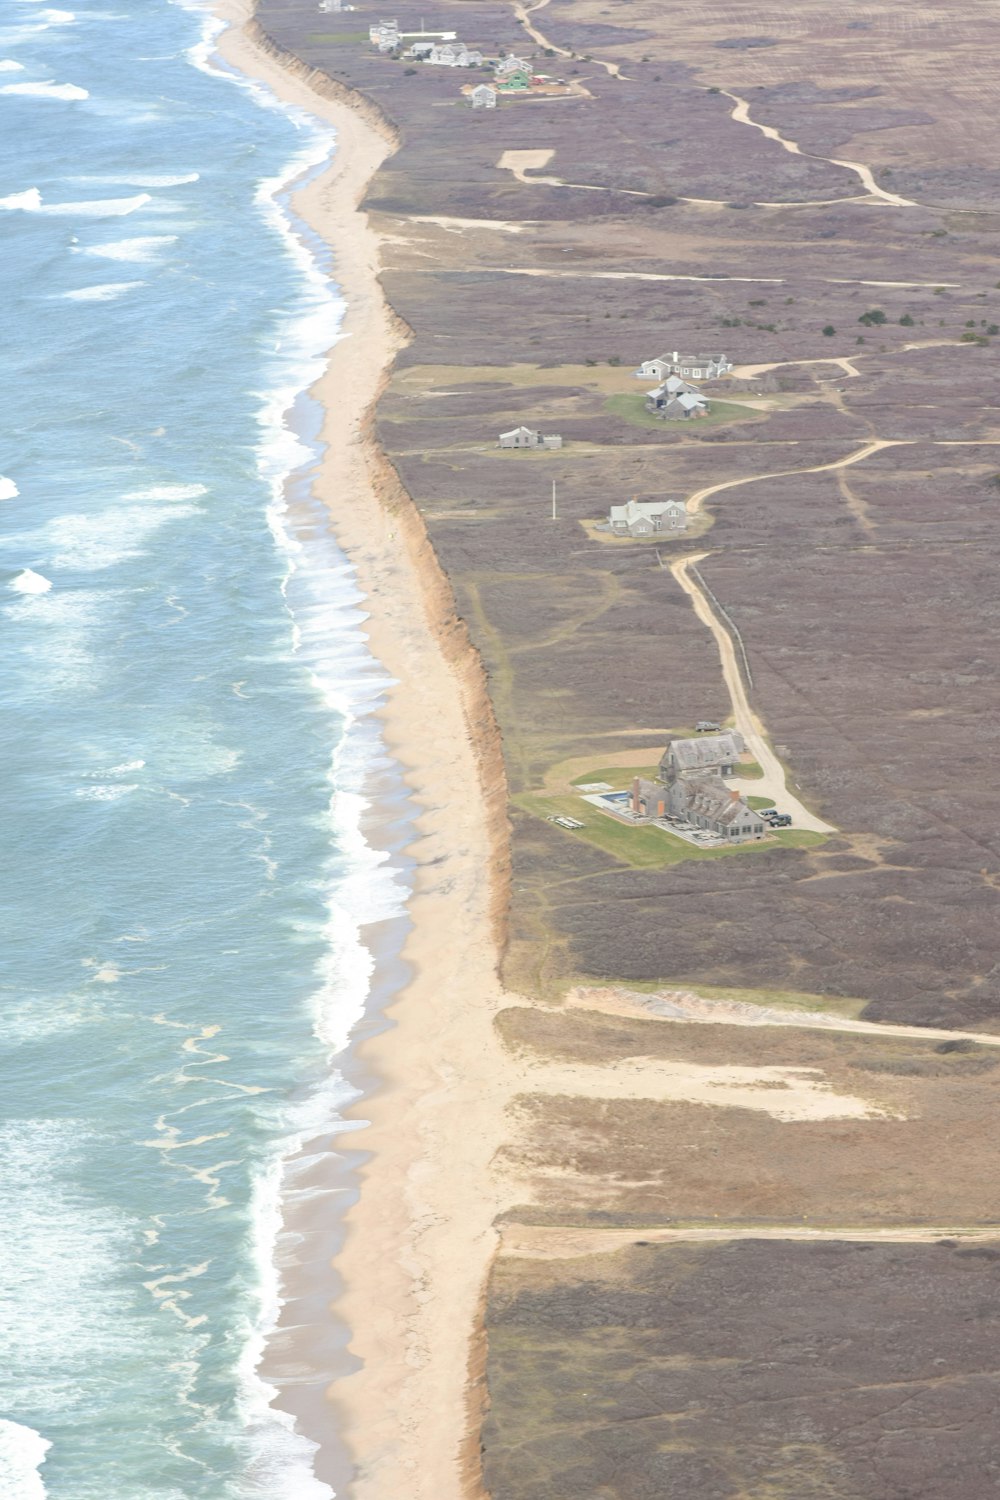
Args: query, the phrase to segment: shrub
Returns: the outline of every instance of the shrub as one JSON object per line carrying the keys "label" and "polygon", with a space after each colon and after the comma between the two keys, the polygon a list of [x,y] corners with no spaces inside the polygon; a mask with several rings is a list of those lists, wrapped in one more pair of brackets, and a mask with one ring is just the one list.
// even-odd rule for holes
{"label": "shrub", "polygon": [[404,71],[404,76],[412,75],[416,73],[417,69],[413,67],[407,67]]}
{"label": "shrub", "polygon": [[989,335],[994,336],[1000,334],[1000,325],[993,323],[988,326],[986,331]]}
{"label": "shrub", "polygon": [[622,362],[620,356],[615,356],[608,358],[607,362],[609,366],[615,367],[620,366]]}
{"label": "shrub", "polygon": [[871,309],[859,317],[858,321],[867,326],[879,326],[887,323],[887,316],[883,310],[877,308]]}
{"label": "shrub", "polygon": [[835,335],[836,331],[835,326],[828,324],[822,330],[823,335],[827,337],[831,337]]}
{"label": "shrub", "polygon": [[899,322],[901,326],[911,327],[914,326],[914,319],[910,314],[906,313],[900,317]]}

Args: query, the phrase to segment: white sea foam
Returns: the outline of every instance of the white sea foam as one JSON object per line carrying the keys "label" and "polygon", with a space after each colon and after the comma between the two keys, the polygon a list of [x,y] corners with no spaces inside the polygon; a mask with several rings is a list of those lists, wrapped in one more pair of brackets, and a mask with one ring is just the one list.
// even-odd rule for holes
{"label": "white sea foam", "polygon": [[72,84],[59,84],[49,81],[39,81],[37,82],[25,82],[0,86],[0,95],[13,95],[65,101],[75,101],[84,100],[90,97],[88,90]]}
{"label": "white sea foam", "polygon": [[161,235],[130,238],[91,246],[73,246],[74,250],[80,253],[121,262],[149,263],[155,261],[161,249],[177,242],[178,235]]}
{"label": "white sea foam", "polygon": [[198,498],[208,493],[207,487],[199,483],[191,484],[168,484],[156,485],[140,490],[130,492],[123,497],[127,500],[180,501]]}
{"label": "white sea foam", "polygon": [[9,72],[24,71],[24,64],[10,59],[0,59],[0,73]]}
{"label": "white sea foam", "polygon": [[200,180],[200,173],[196,172],[178,174],[145,174],[141,173],[121,174],[82,175],[72,178],[73,182],[100,185],[123,186],[131,186],[143,188],[164,188],[188,184]]}
{"label": "white sea foam", "polygon": [[0,1418],[0,1494],[7,1500],[45,1500],[46,1492],[39,1468],[43,1463],[51,1444],[32,1428]]}
{"label": "white sea foam", "polygon": [[142,281],[125,282],[101,284],[72,290],[57,295],[61,300],[84,301],[107,301],[116,299],[130,290],[146,284]]}
{"label": "white sea foam", "polygon": [[99,571],[142,555],[148,538],[166,522],[196,514],[194,506],[174,505],[160,510],[149,506],[117,506],[97,513],[63,515],[55,518],[39,531],[24,534],[22,540],[36,539],[52,552],[51,562],[55,568],[88,572]]}
{"label": "white sea foam", "polygon": [[10,581],[8,586],[13,590],[24,595],[37,595],[47,593],[52,587],[51,580],[29,568],[23,570]]}
{"label": "white sea foam", "polygon": [[138,784],[116,784],[114,785],[96,785],[76,788],[74,795],[78,798],[85,800],[108,802],[115,801],[124,796],[139,789]]}
{"label": "white sea foam", "polygon": [[21,210],[31,212],[42,211],[42,200],[40,192],[36,187],[4,197],[0,197],[0,209],[11,210]]}
{"label": "white sea foam", "polygon": [[18,487],[14,481],[4,476],[0,476],[0,500],[10,500],[18,497],[19,493]]}
{"label": "white sea foam", "polygon": [[143,193],[130,198],[110,199],[63,203],[44,203],[40,191],[35,187],[0,198],[0,209],[25,211],[56,215],[74,215],[86,217],[112,217],[128,215],[150,202],[150,195]]}

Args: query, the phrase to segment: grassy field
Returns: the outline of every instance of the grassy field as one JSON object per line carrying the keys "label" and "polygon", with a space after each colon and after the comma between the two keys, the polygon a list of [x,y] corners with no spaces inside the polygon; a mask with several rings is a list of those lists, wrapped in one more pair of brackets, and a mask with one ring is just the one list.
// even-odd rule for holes
{"label": "grassy field", "polygon": [[[619,822],[579,797],[528,793],[517,796],[512,800],[526,812],[542,819],[558,816],[576,819],[584,825],[581,829],[560,831],[594,845],[624,864],[637,868],[663,868],[689,860],[705,860],[772,848],[775,843],[791,847],[808,847],[826,842],[823,835],[796,829],[775,830],[767,841],[725,845],[714,848],[700,848],[660,828],[648,826],[633,827]],[[587,779],[611,781],[608,773]]]}
{"label": "grassy field", "polygon": [[696,431],[708,427],[765,418],[767,414],[735,403],[711,399],[709,413],[700,418],[674,422],[666,421],[646,410],[644,392],[611,395],[605,402],[605,410],[634,426],[666,432],[691,429]]}

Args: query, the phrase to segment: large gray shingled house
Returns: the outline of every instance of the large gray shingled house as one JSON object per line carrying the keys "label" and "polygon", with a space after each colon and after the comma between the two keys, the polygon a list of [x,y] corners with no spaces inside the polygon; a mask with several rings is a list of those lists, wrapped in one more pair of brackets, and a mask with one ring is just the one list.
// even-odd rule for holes
{"label": "large gray shingled house", "polygon": [[638,819],[652,821],[668,818],[678,818],[729,842],[744,842],[766,837],[770,826],[739,792],[726,786],[723,777],[734,773],[745,744],[738,731],[726,731],[718,734],[694,739],[672,740],[667,746],[659,764],[657,781],[635,778],[632,793],[632,813]]}

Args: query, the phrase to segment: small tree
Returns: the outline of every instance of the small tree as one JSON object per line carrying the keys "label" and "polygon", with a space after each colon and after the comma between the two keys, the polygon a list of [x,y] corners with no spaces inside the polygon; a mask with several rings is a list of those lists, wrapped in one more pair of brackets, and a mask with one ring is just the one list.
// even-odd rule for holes
{"label": "small tree", "polygon": [[914,318],[908,313],[906,313],[900,317],[899,322],[901,326],[911,327],[914,326]]}
{"label": "small tree", "polygon": [[822,330],[823,335],[827,337],[831,337],[835,335],[836,331],[835,326],[828,324]]}
{"label": "small tree", "polygon": [[869,310],[860,316],[858,321],[867,326],[879,326],[887,323],[887,316],[883,310],[877,308]]}

